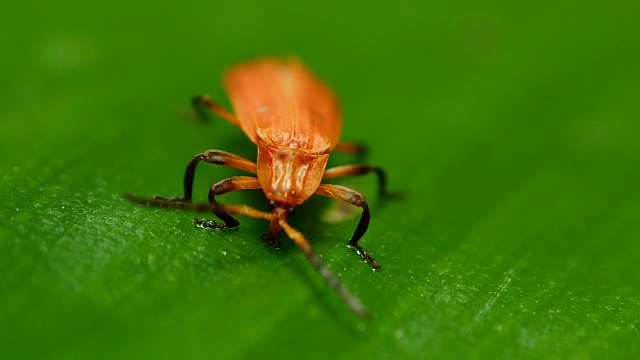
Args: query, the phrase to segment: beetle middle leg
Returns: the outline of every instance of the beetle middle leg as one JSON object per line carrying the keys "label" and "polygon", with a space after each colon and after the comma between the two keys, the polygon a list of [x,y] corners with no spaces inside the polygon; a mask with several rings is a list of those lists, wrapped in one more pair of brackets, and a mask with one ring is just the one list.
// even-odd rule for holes
{"label": "beetle middle leg", "polygon": [[375,270],[380,268],[379,263],[374,259],[368,251],[358,244],[358,242],[367,231],[370,220],[370,209],[363,195],[354,190],[339,185],[329,184],[321,184],[314,193],[316,194],[331,197],[341,200],[362,208],[363,212],[359,222],[350,242],[349,240],[349,245],[355,248],[359,255],[367,262],[371,263]]}
{"label": "beetle middle leg", "polygon": [[332,168],[326,170],[323,176],[323,180],[335,178],[339,177],[361,175],[367,174],[373,172],[377,175],[378,181],[378,192],[380,197],[384,197],[387,195],[386,188],[386,176],[384,170],[380,167],[361,164],[356,164],[354,165],[350,165],[340,166]]}
{"label": "beetle middle leg", "polygon": [[257,178],[245,176],[236,176],[218,182],[212,185],[209,192],[208,199],[213,212],[218,218],[224,222],[223,224],[216,223],[215,221],[194,219],[194,223],[199,226],[205,228],[232,228],[239,225],[239,221],[232,217],[226,209],[216,201],[215,197],[227,193],[240,190],[260,189],[260,184]]}

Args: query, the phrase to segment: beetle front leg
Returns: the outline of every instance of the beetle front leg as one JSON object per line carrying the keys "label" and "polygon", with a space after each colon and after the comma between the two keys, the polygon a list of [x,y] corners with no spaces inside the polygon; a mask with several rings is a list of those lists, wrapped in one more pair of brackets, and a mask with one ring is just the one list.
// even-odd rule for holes
{"label": "beetle front leg", "polygon": [[219,150],[208,150],[203,153],[198,154],[190,161],[186,169],[183,183],[184,187],[184,201],[191,201],[192,195],[192,190],[196,167],[201,160],[209,163],[232,167],[241,170],[254,174],[258,171],[255,163],[240,156]]}
{"label": "beetle front leg", "polygon": [[367,231],[370,220],[370,210],[364,196],[354,190],[339,185],[329,184],[321,184],[316,191],[315,194],[331,197],[342,200],[351,204],[362,208],[363,212],[359,222],[350,242],[349,240],[349,245],[355,248],[359,255],[367,262],[371,263],[375,270],[380,268],[379,263],[374,259],[368,251],[358,244],[358,242]]}
{"label": "beetle front leg", "polygon": [[169,207],[177,203],[189,203],[192,199],[193,186],[196,168],[200,161],[204,161],[209,163],[231,167],[251,173],[256,175],[257,169],[256,163],[234,154],[219,150],[206,150],[208,151],[195,155],[186,167],[183,181],[184,197],[176,197],[166,198],[158,196],[154,196],[148,200],[154,202],[166,202]]}

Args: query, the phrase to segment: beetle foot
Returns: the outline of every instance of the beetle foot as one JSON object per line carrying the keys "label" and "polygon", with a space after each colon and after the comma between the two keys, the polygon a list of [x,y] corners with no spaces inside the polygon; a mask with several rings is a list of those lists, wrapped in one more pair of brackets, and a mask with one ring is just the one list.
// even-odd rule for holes
{"label": "beetle foot", "polygon": [[200,220],[196,218],[194,218],[194,222],[195,226],[202,228],[222,229],[227,227],[226,224],[221,224],[216,222],[212,220]]}
{"label": "beetle foot", "polygon": [[262,240],[272,247],[278,249],[280,248],[281,244],[279,237],[280,236],[275,235],[275,236],[268,233],[268,232],[264,234],[263,234],[261,238]]}
{"label": "beetle foot", "polygon": [[380,268],[380,264],[374,259],[368,251],[361,246],[356,243],[355,244],[349,243],[349,246],[355,248],[357,253],[363,258],[365,262],[373,264],[372,265],[374,270],[376,270]]}

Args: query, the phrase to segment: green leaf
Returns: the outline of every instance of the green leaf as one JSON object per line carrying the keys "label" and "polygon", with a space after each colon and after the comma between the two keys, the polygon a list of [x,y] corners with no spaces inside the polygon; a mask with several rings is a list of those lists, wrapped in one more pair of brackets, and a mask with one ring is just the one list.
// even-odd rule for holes
{"label": "green leaf", "polygon": [[[367,2],[336,4],[283,1],[167,4],[141,1],[94,3],[73,1],[7,5],[0,16],[4,28],[0,99],[0,358],[271,358],[634,358],[639,354],[640,300],[640,192],[640,121],[637,104],[640,83],[637,10],[630,5],[586,5],[578,2],[495,5],[469,3],[443,4],[403,1],[380,5]],[[205,93],[230,108],[218,79],[226,67],[255,56],[296,54],[337,90],[344,108],[344,140],[365,142],[371,151],[366,161],[386,168],[391,191],[404,196],[387,200],[377,200],[374,175],[338,181],[367,195],[372,211],[371,226],[361,242],[383,266],[375,272],[347,244],[359,218],[328,199],[310,199],[290,222],[306,235],[326,264],[374,315],[370,322],[354,316],[286,237],[280,250],[273,249],[259,240],[268,225],[263,221],[241,218],[241,227],[226,231],[204,230],[193,226],[194,213],[138,206],[123,199],[122,194],[180,196],[184,168],[194,154],[216,148],[255,159],[255,148],[237,128],[217,118],[208,126],[196,122],[189,108],[189,97]],[[204,202],[211,183],[238,173],[233,170],[203,163],[197,171],[194,198]],[[259,190],[221,196],[221,201],[268,209],[268,202]],[[331,158],[332,166],[356,161],[352,156],[339,154]]]}

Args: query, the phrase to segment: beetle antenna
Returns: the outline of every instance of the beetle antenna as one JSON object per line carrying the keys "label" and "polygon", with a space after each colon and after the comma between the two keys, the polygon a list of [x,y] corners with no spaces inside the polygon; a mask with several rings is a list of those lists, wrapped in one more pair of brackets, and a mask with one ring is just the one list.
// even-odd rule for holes
{"label": "beetle antenna", "polygon": [[279,223],[280,225],[286,233],[303,252],[312,265],[329,284],[334,290],[343,300],[349,309],[356,314],[364,318],[370,319],[371,315],[359,299],[348,290],[339,279],[335,276],[321,259],[316,255],[311,246],[302,233],[290,226],[284,219],[280,219]]}
{"label": "beetle antenna", "polygon": [[198,212],[208,212],[213,210],[216,206],[216,204],[200,203],[194,203],[190,201],[187,201],[181,198],[164,198],[157,196],[149,198],[142,197],[131,193],[125,193],[121,195],[131,202],[152,207],[165,208]]}

